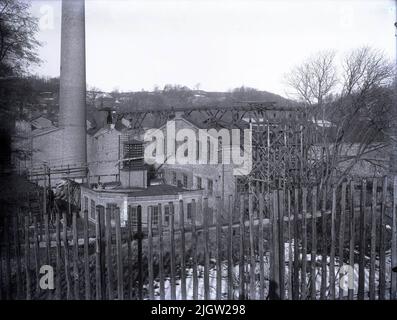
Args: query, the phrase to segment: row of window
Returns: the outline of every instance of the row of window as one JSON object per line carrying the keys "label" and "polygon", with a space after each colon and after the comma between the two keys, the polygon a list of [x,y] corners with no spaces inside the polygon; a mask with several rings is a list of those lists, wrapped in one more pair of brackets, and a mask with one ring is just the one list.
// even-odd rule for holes
{"label": "row of window", "polygon": [[[159,210],[158,206],[151,206],[149,212],[151,216],[152,225],[159,225]],[[130,218],[133,226],[137,226],[138,220],[137,207],[130,207]],[[163,225],[165,226],[169,226],[170,216],[170,208],[167,204],[164,208],[164,212]],[[96,205],[94,200],[91,200],[90,203],[89,217],[92,219],[96,219]],[[187,202],[187,206],[186,219],[191,221],[192,215],[192,204]],[[88,210],[88,198],[84,196],[84,210]]]}

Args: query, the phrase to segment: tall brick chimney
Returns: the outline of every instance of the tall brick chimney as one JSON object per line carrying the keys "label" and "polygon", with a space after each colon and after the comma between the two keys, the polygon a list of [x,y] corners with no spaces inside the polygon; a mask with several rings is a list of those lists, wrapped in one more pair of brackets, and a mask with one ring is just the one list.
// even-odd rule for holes
{"label": "tall brick chimney", "polygon": [[62,0],[61,49],[60,92],[59,105],[60,103],[59,120],[59,127],[63,129],[62,140],[62,165],[79,166],[87,163],[86,130],[86,76],[85,53],[85,0]]}

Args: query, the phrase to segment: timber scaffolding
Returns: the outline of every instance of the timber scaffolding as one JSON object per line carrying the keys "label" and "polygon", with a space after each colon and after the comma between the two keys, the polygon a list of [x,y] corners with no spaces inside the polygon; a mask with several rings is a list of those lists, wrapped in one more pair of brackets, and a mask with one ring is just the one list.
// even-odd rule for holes
{"label": "timber scaffolding", "polygon": [[[142,208],[139,204],[129,209],[127,225],[123,227],[120,220],[120,208],[113,206],[95,206],[95,225],[90,224],[87,211],[80,211],[70,207],[63,209],[55,207],[51,216],[50,212],[33,213],[17,204],[3,219],[1,230],[0,299],[213,299],[349,299],[370,300],[397,299],[397,273],[391,271],[397,264],[397,178],[389,183],[387,177],[380,179],[343,181],[341,185],[275,189],[269,194],[260,191],[222,199],[218,196],[212,209],[216,212],[216,221],[213,225],[208,221],[209,199],[198,202],[191,200],[192,211],[189,217],[182,204],[177,211],[171,202],[167,213],[163,204],[148,207],[147,221],[142,221]],[[42,284],[40,270],[44,264],[54,268],[54,287],[48,282]],[[66,223],[68,215],[72,218],[70,224]]]}
{"label": "timber scaffolding", "polygon": [[[311,136],[304,133],[309,122],[303,109],[295,105],[280,105],[274,102],[242,102],[224,106],[219,105],[211,106],[196,106],[192,108],[180,107],[136,109],[129,112],[117,112],[117,120],[124,118],[130,121],[130,127],[128,131],[131,136],[144,131],[144,120],[151,117],[157,119],[159,123],[164,123],[179,112],[189,119],[196,117],[200,118],[200,122],[204,128],[224,129],[252,129],[252,170],[250,174],[237,179],[238,190],[257,190],[252,187],[253,183],[261,183],[263,190],[269,191],[286,185],[291,186],[304,185],[307,181],[306,167],[307,161],[307,147]],[[31,180],[41,181],[47,174],[54,175],[58,178],[74,176],[79,179],[90,178],[88,164],[77,164],[68,166],[37,166],[28,171],[28,176]],[[95,180],[99,177],[91,177]],[[118,179],[117,174],[114,179]]]}

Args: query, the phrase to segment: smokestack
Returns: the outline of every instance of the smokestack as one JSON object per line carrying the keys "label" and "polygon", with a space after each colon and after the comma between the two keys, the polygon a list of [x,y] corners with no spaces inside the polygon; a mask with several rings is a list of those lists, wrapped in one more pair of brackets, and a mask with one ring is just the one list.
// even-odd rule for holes
{"label": "smokestack", "polygon": [[60,92],[59,105],[60,103],[59,117],[59,126],[63,129],[62,140],[62,164],[76,167],[87,163],[86,134],[86,87],[85,44],[85,4],[84,0],[62,0],[61,48]]}

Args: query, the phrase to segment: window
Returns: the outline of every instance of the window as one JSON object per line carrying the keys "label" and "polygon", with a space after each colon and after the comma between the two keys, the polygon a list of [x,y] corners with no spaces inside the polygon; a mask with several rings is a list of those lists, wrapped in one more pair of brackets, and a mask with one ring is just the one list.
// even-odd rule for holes
{"label": "window", "polygon": [[210,196],[213,192],[213,180],[209,179],[208,180],[208,194],[210,194]]}
{"label": "window", "polygon": [[169,226],[170,218],[170,208],[167,204],[164,208],[164,224],[165,226]]}
{"label": "window", "polygon": [[130,169],[140,167],[143,165],[144,150],[143,145],[142,143],[125,143],[124,146],[123,155],[124,153],[124,159],[132,159],[130,160],[125,160],[124,163],[123,168],[127,168]]}
{"label": "window", "polygon": [[184,149],[185,147],[184,153],[184,157],[188,157],[188,149],[187,144],[188,140],[186,136],[184,139]]}
{"label": "window", "polygon": [[187,175],[184,174],[183,177],[183,187],[186,188],[187,188],[188,184],[188,179]]}
{"label": "window", "polygon": [[192,219],[192,205],[191,203],[187,203],[187,219],[190,220]]}
{"label": "window", "polygon": [[151,216],[152,227],[153,225],[157,226],[159,222],[159,215],[158,206],[153,206],[152,205],[151,210],[152,218]]}
{"label": "window", "polygon": [[177,179],[176,172],[172,172],[172,184],[175,185],[177,184]]}
{"label": "window", "polygon": [[137,208],[135,207],[130,207],[131,209],[130,213],[131,225],[133,226],[137,226],[138,222],[137,215]]}
{"label": "window", "polygon": [[84,196],[84,210],[88,210],[88,197]]}
{"label": "window", "polygon": [[96,214],[95,209],[96,211],[95,201],[93,200],[91,200],[91,206],[90,215],[91,219],[96,219]]}
{"label": "window", "polygon": [[198,189],[201,189],[202,187],[202,178],[200,177],[196,177],[196,185]]}

